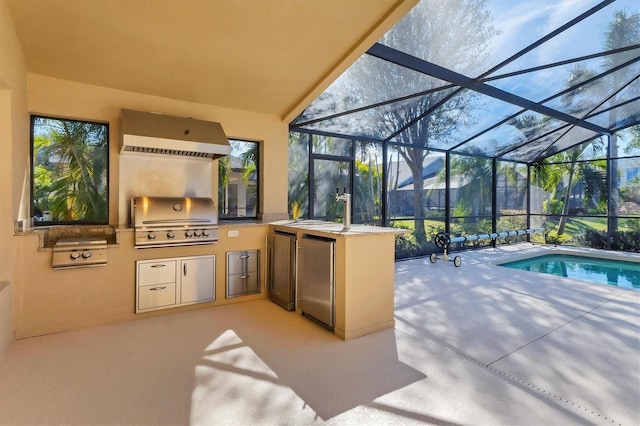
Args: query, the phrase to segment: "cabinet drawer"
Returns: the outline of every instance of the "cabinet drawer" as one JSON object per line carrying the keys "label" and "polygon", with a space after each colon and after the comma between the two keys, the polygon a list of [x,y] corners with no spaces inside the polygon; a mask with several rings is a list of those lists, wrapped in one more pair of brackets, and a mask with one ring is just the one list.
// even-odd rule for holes
{"label": "cabinet drawer", "polygon": [[164,284],[153,285],[138,288],[138,297],[137,310],[143,310],[157,308],[176,304],[176,287],[175,283],[166,283]]}
{"label": "cabinet drawer", "polygon": [[259,258],[257,249],[249,251],[227,252],[227,274],[239,274],[249,272],[254,272],[258,270],[258,260]]}
{"label": "cabinet drawer", "polygon": [[142,286],[166,283],[176,283],[176,260],[162,260],[164,261],[144,262],[140,262],[138,266],[138,285]]}
{"label": "cabinet drawer", "polygon": [[259,272],[252,272],[245,274],[230,274],[227,278],[227,298],[231,298],[244,295],[258,293],[259,291]]}

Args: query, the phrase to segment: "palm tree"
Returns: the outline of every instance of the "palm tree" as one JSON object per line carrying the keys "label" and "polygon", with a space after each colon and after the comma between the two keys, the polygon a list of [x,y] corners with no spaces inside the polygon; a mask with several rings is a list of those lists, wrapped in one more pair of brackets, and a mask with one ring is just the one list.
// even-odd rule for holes
{"label": "palm tree", "polygon": [[35,144],[34,169],[43,174],[42,169],[37,167],[43,165],[51,172],[48,201],[53,220],[77,220],[106,221],[108,213],[107,208],[107,128],[104,124],[43,118],[35,118],[33,128],[38,128],[38,132],[46,131],[39,143]]}
{"label": "palm tree", "polygon": [[451,163],[451,176],[457,176],[460,180],[460,185],[456,202],[465,210],[469,216],[478,216],[483,215],[491,210],[492,198],[492,160],[488,158],[479,156],[461,156],[455,156]]}
{"label": "palm tree", "polygon": [[[231,155],[218,160],[218,173],[219,181],[218,200],[221,211],[232,216],[239,215],[239,213],[230,212],[228,187],[230,178],[232,172],[240,172],[242,176],[242,180],[245,190],[245,205],[235,206],[239,209],[245,209],[246,214],[248,215],[255,211],[256,205],[258,187],[254,184],[257,180],[258,166],[259,145],[257,142],[230,140]],[[231,200],[232,204],[239,200]]]}
{"label": "palm tree", "polygon": [[604,142],[599,138],[587,143],[583,143],[546,159],[539,160],[532,165],[532,180],[543,183],[543,190],[556,193],[556,197],[564,203],[558,227],[557,234],[562,235],[565,229],[570,207],[570,198],[577,181],[583,181],[585,185],[588,196],[593,199],[596,194],[604,193],[602,175],[606,165],[602,162],[584,161],[598,154],[604,149]]}
{"label": "palm tree", "polygon": [[[604,40],[605,49],[609,50],[627,46],[640,44],[640,13],[629,14],[625,11],[619,10],[615,12],[614,18],[610,24]],[[612,181],[610,186],[613,190],[610,201],[611,211],[608,224],[609,232],[617,231],[618,225],[617,217],[619,201],[618,190],[618,174],[617,161],[612,161],[610,165],[612,169],[609,175]],[[638,52],[630,51],[623,54],[615,55],[606,58],[605,64],[608,68],[612,68],[629,60],[636,56]],[[621,80],[628,79],[633,71],[628,66],[626,72],[622,74],[616,73],[613,76],[613,87],[618,87]],[[610,157],[615,159],[618,155],[617,150],[617,134],[613,133],[611,137],[610,146]],[[609,114],[609,123],[616,123],[617,109],[612,109]],[[616,105],[617,101],[617,97],[615,96],[609,100],[609,105]]]}
{"label": "palm tree", "polygon": [[382,171],[378,165],[377,156],[373,153],[367,153],[363,148],[362,158],[356,159],[355,166],[355,172],[353,202],[354,212],[358,215],[353,217],[360,223],[377,219],[379,220],[381,203],[380,195],[382,192]]}
{"label": "palm tree", "polygon": [[301,213],[301,217],[308,217],[309,209],[309,147],[308,140],[311,136],[301,133],[289,132],[289,143],[288,182],[288,196],[289,206],[295,202],[299,206]]}
{"label": "palm tree", "polygon": [[[526,184],[521,186],[518,185],[522,177],[518,169],[525,166],[519,163],[498,162],[497,167],[497,178],[503,177],[505,183],[504,198],[504,205],[506,209],[508,205],[510,191],[508,190],[508,186],[511,185],[516,198],[515,203],[516,206],[522,206],[527,192]],[[496,212],[497,214],[501,212]]]}

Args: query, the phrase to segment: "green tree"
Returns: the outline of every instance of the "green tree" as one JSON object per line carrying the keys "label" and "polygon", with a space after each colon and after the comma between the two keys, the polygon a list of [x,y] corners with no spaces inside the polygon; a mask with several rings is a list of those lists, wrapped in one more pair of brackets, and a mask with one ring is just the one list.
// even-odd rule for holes
{"label": "green tree", "polygon": [[289,209],[295,201],[301,209],[301,217],[309,217],[309,140],[310,136],[304,133],[290,132],[288,144],[289,146],[288,152],[289,156],[288,167],[288,195]]}
{"label": "green tree", "polygon": [[[636,13],[630,14],[625,11],[619,10],[615,12],[613,19],[609,25],[608,30],[605,34],[604,45],[607,50],[610,50],[622,47],[640,44],[640,13]],[[612,180],[610,188],[613,188],[613,192],[610,196],[611,213],[609,216],[609,232],[616,232],[618,227],[617,213],[619,209],[618,178],[618,171],[617,162],[613,161],[610,165],[612,169],[610,175]],[[617,66],[637,56],[637,52],[632,51],[628,51],[621,54],[608,56],[605,60],[605,66],[609,68]],[[621,73],[614,73],[611,82],[613,87],[619,87],[624,83],[632,78],[636,78],[634,68],[628,67]],[[610,155],[612,159],[618,157],[617,134],[613,133],[611,137],[610,146]],[[618,110],[614,108],[609,111],[609,123],[617,123],[617,118]],[[618,103],[618,96],[614,95],[607,103],[612,106]]]}
{"label": "green tree", "polygon": [[[426,244],[425,215],[426,193],[423,187],[423,169],[432,145],[437,142],[446,143],[456,129],[473,121],[476,95],[469,91],[454,92],[449,89],[443,89],[443,82],[415,72],[402,72],[390,65],[374,59],[366,66],[359,67],[343,82],[348,99],[367,99],[367,94],[376,93],[385,99],[404,99],[399,103],[390,103],[366,110],[350,124],[364,134],[374,133],[383,140],[387,135],[399,132],[393,140],[399,142],[395,147],[397,154],[408,164],[413,180],[414,233],[418,242],[423,248]],[[415,8],[381,39],[381,43],[400,49],[412,55],[436,64],[444,64],[467,75],[477,75],[487,56],[488,43],[495,33],[486,0],[458,0],[443,2],[422,1]],[[396,189],[390,181],[390,190]],[[451,28],[456,28],[456,33],[451,32]]]}
{"label": "green tree", "polygon": [[34,119],[34,187],[35,207],[43,210],[50,209],[53,221],[75,221],[79,220],[98,221],[106,221],[108,216],[107,203],[107,128],[104,124],[38,117]]}
{"label": "green tree", "polygon": [[[497,179],[503,179],[505,183],[504,194],[504,200],[503,205],[508,207],[510,191],[508,190],[509,186],[513,187],[513,192],[516,198],[515,205],[518,206],[524,206],[524,199],[527,194],[527,184],[519,185],[523,178],[521,174],[521,170],[524,166],[519,163],[501,162],[498,162]],[[496,212],[497,214],[502,212]]]}
{"label": "green tree", "polygon": [[[243,209],[248,216],[253,216],[257,211],[257,196],[258,188],[256,184],[257,181],[259,148],[259,144],[255,142],[236,140],[230,140],[231,154],[218,160],[218,204],[221,210],[222,214],[231,216],[242,215]],[[229,191],[230,180],[233,176],[232,173],[240,173],[245,192],[245,196],[240,200],[230,198]]]}
{"label": "green tree", "polygon": [[382,170],[379,164],[378,152],[376,149],[376,145],[362,143],[357,145],[360,147],[355,163],[354,190],[353,198],[354,222],[359,223],[368,222],[374,220],[380,220],[381,208],[382,180]]}
{"label": "green tree", "polygon": [[625,155],[632,155],[637,152],[640,152],[640,125],[636,125],[629,128],[628,136],[630,140],[625,150]]}
{"label": "green tree", "polygon": [[546,159],[539,160],[533,164],[532,172],[532,181],[541,182],[544,190],[552,192],[552,197],[563,201],[563,207],[558,227],[557,234],[562,235],[565,229],[570,207],[570,197],[577,182],[582,181],[585,185],[587,197],[591,199],[599,198],[599,194],[606,194],[603,184],[602,176],[606,167],[605,163],[601,161],[584,161],[602,152],[604,148],[603,140],[599,138],[589,143],[583,143]]}
{"label": "green tree", "polygon": [[451,176],[456,176],[460,181],[456,203],[470,216],[477,216],[486,214],[491,212],[492,196],[492,160],[488,158],[479,156],[467,156],[457,155],[452,157],[451,166]]}

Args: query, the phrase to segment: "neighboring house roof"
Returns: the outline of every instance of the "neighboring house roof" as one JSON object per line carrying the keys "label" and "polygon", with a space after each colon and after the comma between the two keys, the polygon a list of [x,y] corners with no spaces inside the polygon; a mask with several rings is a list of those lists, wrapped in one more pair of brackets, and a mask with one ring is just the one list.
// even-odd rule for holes
{"label": "neighboring house roof", "polygon": [[[444,158],[440,157],[432,158],[423,168],[422,175],[423,180],[434,177],[439,171],[443,169],[444,165]],[[409,174],[409,176],[398,183],[398,189],[402,189],[409,185],[413,185],[413,176]]]}

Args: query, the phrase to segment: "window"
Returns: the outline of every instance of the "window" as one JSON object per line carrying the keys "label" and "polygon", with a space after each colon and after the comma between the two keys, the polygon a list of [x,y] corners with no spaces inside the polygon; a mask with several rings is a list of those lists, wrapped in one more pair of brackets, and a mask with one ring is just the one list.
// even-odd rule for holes
{"label": "window", "polygon": [[108,224],[108,124],[103,123],[36,116],[31,116],[32,202],[31,210],[35,225],[66,224]]}
{"label": "window", "polygon": [[219,181],[218,206],[220,219],[235,219],[256,218],[259,196],[259,143],[255,142],[238,140],[230,140],[231,150],[230,156],[219,159]]}

